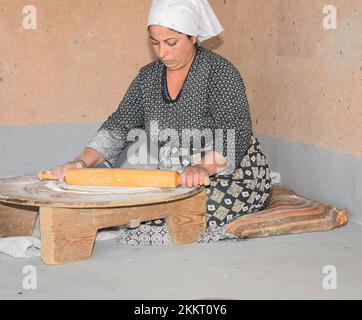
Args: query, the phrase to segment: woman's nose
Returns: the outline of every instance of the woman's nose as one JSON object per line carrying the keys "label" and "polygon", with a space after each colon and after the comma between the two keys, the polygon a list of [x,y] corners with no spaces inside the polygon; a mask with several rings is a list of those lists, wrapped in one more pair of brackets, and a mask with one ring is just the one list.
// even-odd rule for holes
{"label": "woman's nose", "polygon": [[165,47],[162,45],[160,45],[159,52],[159,56],[161,59],[165,57],[167,55],[167,51]]}

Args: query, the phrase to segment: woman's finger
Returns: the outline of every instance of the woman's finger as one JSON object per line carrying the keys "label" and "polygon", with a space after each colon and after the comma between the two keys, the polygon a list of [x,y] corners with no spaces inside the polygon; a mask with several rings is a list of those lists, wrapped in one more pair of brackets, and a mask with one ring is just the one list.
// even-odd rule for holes
{"label": "woman's finger", "polygon": [[200,185],[199,183],[199,179],[200,175],[199,171],[195,171],[193,177],[193,186],[196,187]]}
{"label": "woman's finger", "polygon": [[56,178],[61,182],[64,182],[64,179],[67,167],[66,165],[62,166],[59,166],[57,169],[57,174]]}
{"label": "woman's finger", "polygon": [[199,175],[199,177],[198,184],[202,186],[203,184],[204,186],[205,174],[202,170]]}
{"label": "woman's finger", "polygon": [[63,182],[65,179],[65,177],[68,170],[74,168],[75,166],[74,164],[70,163],[66,164],[62,167],[61,177]]}
{"label": "woman's finger", "polygon": [[186,177],[186,173],[185,171],[181,173],[181,183],[182,187],[186,187],[187,185],[187,180],[186,182],[187,175]]}
{"label": "woman's finger", "polygon": [[53,177],[58,180],[60,176],[60,167],[57,167],[53,169],[52,172]]}
{"label": "woman's finger", "polygon": [[193,185],[193,173],[191,172],[192,173],[187,173],[187,187],[192,187]]}

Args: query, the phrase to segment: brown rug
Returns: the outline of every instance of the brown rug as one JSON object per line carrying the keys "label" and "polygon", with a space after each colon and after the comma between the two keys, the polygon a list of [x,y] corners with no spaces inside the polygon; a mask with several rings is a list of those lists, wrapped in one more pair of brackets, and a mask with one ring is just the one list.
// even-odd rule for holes
{"label": "brown rug", "polygon": [[308,232],[323,231],[328,231],[346,224],[348,220],[348,213],[347,209],[340,209],[328,204],[308,199],[298,195],[291,189],[285,186],[274,185],[272,197],[266,209],[255,213],[243,216],[232,222],[227,226],[227,231],[240,237],[251,238]]}

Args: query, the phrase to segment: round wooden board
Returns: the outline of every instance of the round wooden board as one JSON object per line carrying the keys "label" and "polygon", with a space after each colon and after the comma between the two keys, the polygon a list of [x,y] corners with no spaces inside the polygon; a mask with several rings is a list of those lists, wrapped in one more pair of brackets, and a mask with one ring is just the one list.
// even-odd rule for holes
{"label": "round wooden board", "polygon": [[187,198],[197,194],[203,190],[203,187],[195,188],[160,189],[161,188],[121,188],[103,187],[97,190],[91,190],[74,186],[69,186],[62,184],[57,181],[39,181],[36,176],[32,175],[17,176],[4,178],[0,178],[0,202],[12,203],[26,206],[49,207],[74,208],[81,208],[88,207],[93,208],[116,207],[141,205],[166,202]]}

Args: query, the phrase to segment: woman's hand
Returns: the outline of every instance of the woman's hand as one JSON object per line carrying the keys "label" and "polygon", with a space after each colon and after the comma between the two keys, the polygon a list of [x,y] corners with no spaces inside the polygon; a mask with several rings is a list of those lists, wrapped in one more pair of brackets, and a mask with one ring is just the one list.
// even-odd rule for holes
{"label": "woman's hand", "polygon": [[185,168],[185,169],[181,174],[181,181],[182,187],[196,187],[204,185],[205,178],[209,177],[209,173],[208,170],[200,165],[194,165],[196,166],[192,166]]}
{"label": "woman's hand", "polygon": [[63,182],[67,171],[70,169],[77,169],[82,168],[93,167],[99,164],[104,162],[105,160],[101,154],[94,149],[90,148],[85,148],[82,154],[76,157],[75,160],[66,163],[60,166],[58,166],[48,171],[49,174],[51,174],[53,178]]}
{"label": "woman's hand", "polygon": [[67,171],[70,169],[74,169],[85,168],[87,167],[85,162],[81,160],[75,160],[65,163],[64,165],[58,166],[48,171],[48,173],[50,173],[54,179],[58,180],[61,182],[63,182]]}

